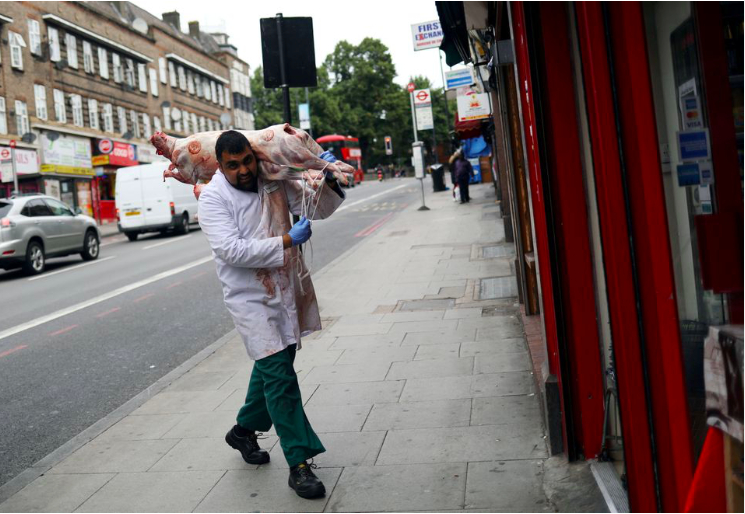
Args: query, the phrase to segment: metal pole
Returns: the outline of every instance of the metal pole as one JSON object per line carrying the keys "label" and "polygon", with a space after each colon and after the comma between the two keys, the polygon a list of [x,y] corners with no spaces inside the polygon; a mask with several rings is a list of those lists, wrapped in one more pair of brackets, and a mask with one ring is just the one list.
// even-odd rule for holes
{"label": "metal pole", "polygon": [[283,30],[282,32],[283,22],[282,24],[283,15],[279,12],[276,16],[277,23],[278,41],[279,57],[280,65],[281,87],[283,90],[284,112],[284,118],[286,123],[292,123],[290,104],[290,94],[289,87],[287,83],[284,51]]}
{"label": "metal pole", "polygon": [[20,194],[16,164],[15,157],[15,147],[11,147],[11,158],[13,178],[14,185],[14,189],[16,194]]}
{"label": "metal pole", "polygon": [[451,124],[451,117],[450,119],[447,97],[446,92],[447,94],[446,84],[444,76],[444,72],[442,64],[442,51],[438,50],[440,58],[440,65],[443,83],[443,91],[447,123],[447,126],[448,137],[449,135]]}
{"label": "metal pole", "polygon": [[308,106],[308,120],[310,125],[309,130],[309,134],[312,140],[313,139],[312,118],[310,111],[309,92],[308,87],[305,87],[305,95],[306,103]]}
{"label": "metal pole", "polygon": [[415,142],[418,142],[417,125],[414,103],[413,91],[410,94],[410,100],[412,116],[413,128],[414,138]]}

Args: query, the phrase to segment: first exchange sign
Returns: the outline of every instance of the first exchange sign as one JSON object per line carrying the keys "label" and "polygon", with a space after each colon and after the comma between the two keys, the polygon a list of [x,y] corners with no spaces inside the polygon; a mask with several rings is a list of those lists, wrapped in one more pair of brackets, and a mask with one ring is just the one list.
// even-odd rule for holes
{"label": "first exchange sign", "polygon": [[411,25],[414,47],[414,51],[424,50],[432,48],[439,48],[440,45],[443,39],[443,32],[439,20],[437,20]]}

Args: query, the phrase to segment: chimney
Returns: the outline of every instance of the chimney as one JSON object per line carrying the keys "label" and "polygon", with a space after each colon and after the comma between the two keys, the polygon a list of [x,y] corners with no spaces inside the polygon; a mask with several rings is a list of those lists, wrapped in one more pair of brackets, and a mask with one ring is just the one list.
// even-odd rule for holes
{"label": "chimney", "polygon": [[162,20],[172,26],[179,31],[181,31],[180,16],[179,11],[174,11],[170,12],[164,13],[162,15]]}
{"label": "chimney", "polygon": [[200,28],[199,21],[190,21],[188,24],[189,31],[189,35],[193,38],[195,39],[199,39],[200,32]]}

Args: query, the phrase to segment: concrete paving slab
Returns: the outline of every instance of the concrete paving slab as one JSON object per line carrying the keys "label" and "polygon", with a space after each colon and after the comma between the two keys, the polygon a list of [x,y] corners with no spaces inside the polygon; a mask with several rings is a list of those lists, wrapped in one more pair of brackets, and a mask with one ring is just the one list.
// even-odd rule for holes
{"label": "concrete paving slab", "polygon": [[[225,389],[232,390],[241,389],[245,391],[247,389],[250,378],[252,371],[252,365],[250,368],[245,370],[239,371],[234,374],[231,379],[224,383],[219,389]],[[247,355],[246,357],[246,361],[249,363]]]}
{"label": "concrete paving slab", "polygon": [[399,333],[404,332],[408,334],[419,332],[433,333],[452,332],[456,331],[458,324],[458,320],[432,320],[430,321],[396,322],[392,324],[391,333]]}
{"label": "concrete paving slab", "polygon": [[482,315],[483,309],[479,308],[464,308],[460,309],[453,309],[447,310],[444,314],[443,319],[477,319],[481,319]]}
{"label": "concrete paving slab", "polygon": [[208,412],[213,410],[225,400],[232,392],[231,390],[221,389],[216,391],[178,391],[172,392],[168,390],[162,392],[158,394],[134,411],[131,415],[144,415],[176,413]]}
{"label": "concrete paving slab", "polygon": [[[245,386],[235,390],[228,398],[215,409],[215,411],[229,411],[237,414],[238,410],[244,405],[247,392],[247,383]],[[304,384],[300,383],[300,388],[304,406],[305,405],[318,387],[317,384]]]}
{"label": "concrete paving slab", "polygon": [[380,346],[400,346],[406,334],[401,333],[389,334],[383,334],[360,336],[352,336],[338,337],[335,341],[329,348],[333,350],[344,349],[355,349],[372,347],[376,348]]}
{"label": "concrete paving slab", "polygon": [[478,328],[474,341],[496,341],[506,339],[524,337],[524,333],[522,327],[518,327],[511,325],[503,326],[487,328]]}
{"label": "concrete paving slab", "polygon": [[423,345],[416,347],[417,349],[414,359],[416,361],[420,360],[439,359],[450,359],[459,357],[460,350],[460,346],[459,342],[454,344],[443,344]]}
{"label": "concrete paving slab", "polygon": [[369,364],[321,366],[313,368],[304,379],[302,383],[313,384],[355,382],[380,381],[385,379],[390,367],[390,363],[371,363]]}
{"label": "concrete paving slab", "polygon": [[372,407],[372,404],[346,405],[317,405],[308,405],[305,411],[307,416],[316,432],[356,432],[360,431]]}
{"label": "concrete paving slab", "polygon": [[204,391],[217,390],[236,374],[238,373],[234,371],[218,372],[205,372],[197,373],[192,370],[181,377],[171,384],[167,389],[172,392],[177,391]]}
{"label": "concrete paving slab", "polygon": [[536,396],[503,396],[497,397],[474,398],[471,416],[471,425],[506,424],[520,424],[534,427],[541,426],[542,422],[541,411]]}
{"label": "concrete paving slab", "polygon": [[553,512],[551,506],[543,491],[542,482],[543,467],[541,460],[519,460],[515,461],[471,462],[468,465],[468,472],[466,492],[466,509],[487,508],[495,512]]}
{"label": "concrete paving slab", "polygon": [[468,329],[470,330],[446,332],[441,331],[429,332],[414,332],[405,334],[402,342],[402,346],[415,345],[440,344],[450,344],[476,340],[476,329]]}
{"label": "concrete paving slab", "polygon": [[[193,512],[322,512],[328,501],[328,497],[310,500],[300,498],[288,485],[288,471],[283,469],[260,469],[254,470],[229,470],[196,508]],[[315,473],[325,484],[328,496],[333,489],[342,470],[338,468],[319,468]]]}
{"label": "concrete paving slab", "polygon": [[417,379],[435,377],[446,377],[470,375],[473,373],[473,357],[467,357],[466,358],[442,359],[434,359],[423,361],[401,362],[394,362],[391,366],[390,370],[386,376],[386,380]]}
{"label": "concrete paving slab", "polygon": [[466,475],[466,463],[456,463],[452,464],[384,466],[345,468],[329,502],[327,512],[381,512],[390,511],[397,512],[430,511],[440,508],[458,509],[463,507]]}
{"label": "concrete paving slab", "polygon": [[0,512],[72,512],[116,475],[114,474],[102,473],[97,474],[45,475],[41,476],[5,502],[0,505]]}
{"label": "concrete paving slab", "polygon": [[200,412],[189,414],[162,437],[169,439],[200,438],[211,437],[216,438],[225,435],[228,429],[234,425],[237,412],[233,411],[215,411],[211,412]]}
{"label": "concrete paving slab", "polygon": [[441,400],[437,401],[408,402],[398,403],[375,404],[364,425],[363,431],[390,430],[421,428],[431,428],[465,426],[469,425],[471,414],[471,402],[463,400]]}
{"label": "concrete paving slab", "polygon": [[105,441],[99,442],[95,440],[82,447],[50,470],[49,474],[84,473],[103,473],[142,472],[146,471],[168,452],[179,441],[163,439],[159,440],[127,441]]}
{"label": "concrete paving slab", "polygon": [[297,353],[294,365],[298,372],[309,369],[316,366],[331,365],[335,363],[342,354],[343,350],[329,350],[309,352],[302,350]]}
{"label": "concrete paving slab", "polygon": [[384,345],[384,346],[350,349],[343,350],[343,353],[336,363],[339,364],[363,364],[373,362],[386,362],[390,363],[396,361],[412,361],[416,352],[416,347],[410,346],[405,347]]}
{"label": "concrete paving slab", "polygon": [[378,334],[385,334],[389,332],[392,325],[392,323],[376,323],[374,324],[361,324],[333,326],[328,329],[328,334],[336,337],[353,336],[360,336]]}
{"label": "concrete paving slab", "polygon": [[426,311],[417,311],[397,312],[385,314],[382,320],[384,322],[408,322],[419,321],[442,320],[445,313],[445,310],[428,310]]}
{"label": "concrete paving slab", "polygon": [[321,384],[308,402],[308,406],[323,405],[339,406],[346,405],[363,404],[394,403],[398,401],[406,381],[380,381],[355,383]]}
{"label": "concrete paving slab", "polygon": [[490,425],[450,428],[429,428],[389,431],[378,458],[376,465],[389,465],[419,463],[469,462],[499,460],[547,458],[547,453],[542,428],[534,429],[516,425]]}
{"label": "concrete paving slab", "polygon": [[461,343],[460,354],[461,357],[508,353],[524,353],[528,347],[523,338],[513,338],[494,341],[468,342]]}
{"label": "concrete paving slab", "polygon": [[[377,458],[386,435],[384,431],[377,432],[351,432],[317,433],[327,451],[315,457],[313,462],[320,468],[338,468],[354,466],[373,466]],[[265,465],[266,469],[288,469],[288,465],[280,445],[276,444],[272,450],[271,455],[271,464]]]}
{"label": "concrete paving slab", "polygon": [[509,328],[522,329],[521,321],[515,316],[487,316],[489,317],[468,318],[460,320],[459,327],[463,329],[475,328],[476,329]]}
{"label": "concrete paving slab", "polygon": [[185,472],[139,473],[127,473],[117,475],[82,505],[76,512],[191,512],[215,485],[225,472],[221,471],[200,471]]}
{"label": "concrete paving slab", "polygon": [[487,373],[509,372],[516,371],[526,371],[532,369],[532,363],[526,349],[523,353],[507,353],[488,355],[479,355],[475,357],[474,373],[478,374]]}
{"label": "concrete paving slab", "polygon": [[[246,463],[239,452],[226,444],[224,437],[216,438],[200,438],[180,440],[172,449],[148,471],[152,472],[173,471],[212,470],[245,469],[256,469],[257,466]],[[269,435],[259,441],[260,446],[269,452],[279,439],[275,436]],[[226,427],[224,431],[227,433],[230,427]]]}
{"label": "concrete paving slab", "polygon": [[526,395],[534,393],[534,386],[533,377],[529,373],[511,372],[507,373],[486,374],[471,376],[458,376],[415,379],[408,379],[400,398],[401,402],[439,400],[512,395]]}
{"label": "concrete paving slab", "polygon": [[129,416],[124,418],[95,439],[100,442],[106,441],[123,440],[138,440],[159,439],[172,429],[187,417],[186,413],[180,414],[147,415],[139,416]]}

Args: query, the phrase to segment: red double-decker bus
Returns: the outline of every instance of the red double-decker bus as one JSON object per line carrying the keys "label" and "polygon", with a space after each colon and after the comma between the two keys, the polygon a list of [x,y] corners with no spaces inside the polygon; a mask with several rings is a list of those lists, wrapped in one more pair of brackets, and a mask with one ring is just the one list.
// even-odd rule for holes
{"label": "red double-decker bus", "polygon": [[315,141],[326,150],[331,151],[337,159],[339,159],[354,167],[355,167],[354,178],[354,183],[358,183],[362,181],[364,177],[361,162],[361,151],[358,138],[335,134],[318,137]]}

